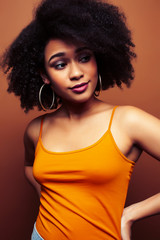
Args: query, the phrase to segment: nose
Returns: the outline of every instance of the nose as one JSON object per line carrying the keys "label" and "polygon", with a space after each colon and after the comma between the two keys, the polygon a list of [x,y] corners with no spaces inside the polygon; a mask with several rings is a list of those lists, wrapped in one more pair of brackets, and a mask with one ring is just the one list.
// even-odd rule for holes
{"label": "nose", "polygon": [[82,78],[83,76],[83,72],[78,63],[74,62],[72,62],[70,68],[70,80],[78,80]]}

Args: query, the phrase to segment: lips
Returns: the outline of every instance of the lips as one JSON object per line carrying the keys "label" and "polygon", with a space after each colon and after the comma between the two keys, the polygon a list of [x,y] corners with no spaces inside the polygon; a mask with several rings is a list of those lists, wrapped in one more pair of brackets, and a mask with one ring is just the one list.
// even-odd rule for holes
{"label": "lips", "polygon": [[78,84],[72,87],[71,89],[79,88],[89,83],[87,82],[88,83],[84,83]]}
{"label": "lips", "polygon": [[87,89],[88,85],[89,82],[83,82],[85,83],[78,84],[72,87],[71,90],[76,93],[81,93],[85,91]]}

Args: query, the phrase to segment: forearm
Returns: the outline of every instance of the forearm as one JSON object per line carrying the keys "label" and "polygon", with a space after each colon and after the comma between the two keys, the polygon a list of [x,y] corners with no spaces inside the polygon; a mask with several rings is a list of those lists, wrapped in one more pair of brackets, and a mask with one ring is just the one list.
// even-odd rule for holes
{"label": "forearm", "polygon": [[125,217],[127,221],[133,222],[146,217],[160,213],[160,193],[157,194],[145,200],[134,204],[124,209],[123,216]]}
{"label": "forearm", "polygon": [[140,219],[153,215],[160,213],[160,193],[157,194],[145,200],[134,204],[129,206],[124,209],[121,221],[121,234],[122,240],[130,240],[131,238],[131,227],[133,223],[134,222]]}

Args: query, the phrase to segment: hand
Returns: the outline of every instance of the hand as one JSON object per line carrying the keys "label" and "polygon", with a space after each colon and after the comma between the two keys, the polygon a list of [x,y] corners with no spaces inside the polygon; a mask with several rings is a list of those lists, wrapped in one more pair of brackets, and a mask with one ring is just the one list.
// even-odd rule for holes
{"label": "hand", "polygon": [[121,236],[122,240],[131,240],[131,227],[133,222],[132,221],[128,219],[128,210],[126,207],[123,212],[123,214],[121,220]]}

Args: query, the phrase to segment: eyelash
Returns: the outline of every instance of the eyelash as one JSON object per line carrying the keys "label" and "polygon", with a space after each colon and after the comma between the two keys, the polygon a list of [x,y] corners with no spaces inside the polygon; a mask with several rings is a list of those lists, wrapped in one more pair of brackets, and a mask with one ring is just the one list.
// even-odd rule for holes
{"label": "eyelash", "polygon": [[[65,61],[63,62],[61,62],[53,64],[53,66],[56,70],[60,70],[64,69],[67,64]],[[90,61],[91,57],[91,55],[89,54],[85,54],[87,55],[83,55],[83,56],[78,58],[79,62],[84,63],[86,63]]]}
{"label": "eyelash", "polygon": [[[79,59],[81,60],[79,61],[86,63],[84,62],[88,62],[91,58],[91,55],[85,55]],[[83,62],[83,60],[84,60],[84,61]]]}
{"label": "eyelash", "polygon": [[61,63],[55,64],[54,67],[56,70],[60,70],[64,68],[66,65],[67,64],[63,62]]}

